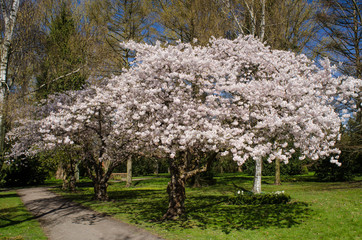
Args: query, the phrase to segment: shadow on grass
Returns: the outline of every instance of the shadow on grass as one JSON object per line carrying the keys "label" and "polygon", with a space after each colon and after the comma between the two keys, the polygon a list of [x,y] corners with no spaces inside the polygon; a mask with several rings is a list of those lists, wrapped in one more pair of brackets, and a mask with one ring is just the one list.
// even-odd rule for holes
{"label": "shadow on grass", "polygon": [[14,198],[18,197],[18,195],[14,193],[6,193],[4,194],[0,194],[0,198]]}
{"label": "shadow on grass", "polygon": [[13,207],[2,209],[0,211],[0,229],[3,228],[23,223],[35,219],[35,217],[31,216],[24,208],[23,206],[16,206],[18,207]]}
{"label": "shadow on grass", "polygon": [[275,204],[253,205],[228,205],[227,200],[223,201],[220,201],[220,197],[215,198],[214,202],[217,204],[207,204],[201,205],[203,202],[209,202],[212,196],[203,196],[201,197],[192,197],[195,203],[200,202],[201,204],[199,205],[195,204],[190,208],[186,217],[188,221],[193,221],[199,228],[206,229],[210,227],[220,229],[224,232],[228,233],[233,230],[248,229],[255,229],[272,227],[287,228],[301,223],[307,219],[312,212],[306,203],[301,202],[297,202],[286,204]]}
{"label": "shadow on grass", "polygon": [[[296,202],[287,204],[253,205],[228,205],[228,196],[212,195],[204,195],[189,194],[186,200],[186,207],[187,213],[176,221],[160,221],[162,215],[166,212],[168,204],[168,197],[165,190],[133,189],[123,189],[119,191],[109,191],[109,195],[112,200],[107,203],[101,203],[93,202],[90,204],[101,209],[101,211],[111,215],[118,215],[122,218],[126,218],[135,224],[147,224],[158,225],[162,228],[171,229],[199,228],[202,229],[218,229],[228,233],[234,230],[247,229],[255,229],[272,227],[287,228],[301,223],[307,220],[312,213],[307,204],[302,202]],[[84,196],[78,196],[78,201],[84,200]]]}

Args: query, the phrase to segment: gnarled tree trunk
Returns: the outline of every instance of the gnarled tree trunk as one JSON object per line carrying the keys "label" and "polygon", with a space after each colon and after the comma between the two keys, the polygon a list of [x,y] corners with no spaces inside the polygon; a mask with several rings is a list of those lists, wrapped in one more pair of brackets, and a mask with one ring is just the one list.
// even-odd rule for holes
{"label": "gnarled tree trunk", "polygon": [[91,179],[93,183],[94,193],[93,199],[95,200],[102,201],[108,201],[109,198],[107,193],[108,181],[114,168],[118,166],[120,164],[118,163],[112,163],[106,168],[103,163],[97,159],[94,158],[89,152],[85,151],[86,156],[84,162],[85,160],[85,164],[89,178]]}
{"label": "gnarled tree trunk", "polygon": [[94,182],[94,200],[103,201],[108,201],[109,199],[107,191],[108,185],[108,181],[109,180],[103,179],[102,180]]}
{"label": "gnarled tree trunk", "polygon": [[181,161],[177,161],[169,160],[169,166],[171,177],[169,184],[168,182],[167,192],[169,196],[169,204],[167,212],[164,214],[163,219],[169,219],[174,220],[178,218],[185,213],[185,203],[186,195],[185,188],[186,178],[184,174],[182,174],[183,169],[182,168],[183,164],[179,165]]}
{"label": "gnarled tree trunk", "polygon": [[[178,218],[185,213],[185,207],[186,193],[185,188],[186,180],[198,174],[207,170],[208,163],[201,167],[200,164],[200,156],[193,155],[189,152],[185,152],[179,154],[178,158],[174,159],[169,159],[169,166],[171,177],[169,184],[168,182],[167,192],[169,196],[169,204],[167,212],[164,215],[162,219],[174,220]],[[211,162],[216,158],[217,153],[212,153],[207,155],[207,163]]]}

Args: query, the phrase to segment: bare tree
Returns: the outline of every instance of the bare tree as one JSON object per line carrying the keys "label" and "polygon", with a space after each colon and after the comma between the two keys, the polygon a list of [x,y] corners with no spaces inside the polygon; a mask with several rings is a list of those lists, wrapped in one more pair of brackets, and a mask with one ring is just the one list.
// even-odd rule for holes
{"label": "bare tree", "polygon": [[322,28],[324,37],[322,39],[320,43],[319,54],[329,57],[331,61],[337,64],[340,62],[344,63],[339,68],[342,73],[354,76],[358,78],[362,77],[361,51],[362,47],[362,17],[361,19],[362,2],[354,0],[321,0],[321,10],[319,11],[317,16],[318,22]]}

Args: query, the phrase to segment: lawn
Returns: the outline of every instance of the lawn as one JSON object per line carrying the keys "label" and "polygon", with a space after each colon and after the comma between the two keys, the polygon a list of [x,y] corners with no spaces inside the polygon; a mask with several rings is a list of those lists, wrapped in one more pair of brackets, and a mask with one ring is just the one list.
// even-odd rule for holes
{"label": "lawn", "polygon": [[111,182],[109,188],[110,202],[96,202],[91,200],[93,191],[89,184],[83,183],[76,193],[58,192],[97,211],[105,213],[115,218],[146,229],[167,239],[279,239],[361,239],[362,233],[361,203],[362,199],[362,181],[335,183],[328,183],[318,182],[309,176],[291,178],[280,186],[274,186],[272,178],[263,177],[262,191],[267,192],[279,191],[283,190],[292,197],[291,203],[284,205],[245,205],[239,206],[229,205],[227,200],[238,190],[236,186],[251,189],[252,183],[252,177],[239,174],[226,174],[214,178],[217,182],[213,185],[201,188],[186,188],[187,198],[186,205],[187,213],[183,218],[177,221],[158,221],[167,208],[167,198],[166,189],[168,178],[164,177],[135,181],[133,188],[125,188],[125,182]]}
{"label": "lawn", "polygon": [[16,193],[15,191],[0,191],[0,240],[11,240],[30,239],[34,240],[47,239],[42,230],[38,222],[27,210]]}

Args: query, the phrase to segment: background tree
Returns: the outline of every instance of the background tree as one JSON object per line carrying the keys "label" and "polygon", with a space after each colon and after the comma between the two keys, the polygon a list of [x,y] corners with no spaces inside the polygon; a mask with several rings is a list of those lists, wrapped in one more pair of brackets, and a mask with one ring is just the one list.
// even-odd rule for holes
{"label": "background tree", "polygon": [[[328,56],[332,62],[338,65],[341,73],[350,75],[358,78],[362,78],[362,65],[361,60],[362,38],[362,17],[361,19],[362,4],[360,1],[352,0],[334,0],[328,1],[320,0],[321,7],[317,15],[318,22],[323,31],[321,32],[322,36],[318,53],[324,56]],[[344,64],[339,65],[340,61]]]}
{"label": "background tree", "polygon": [[6,110],[10,83],[8,77],[9,62],[9,58],[11,51],[11,45],[13,37],[17,14],[19,6],[20,0],[7,1],[3,0],[0,3],[1,10],[4,26],[3,31],[1,35],[2,39],[1,43],[0,76],[0,155],[1,153],[0,167],[2,167],[3,161],[5,141],[6,127]]}
{"label": "background tree", "polygon": [[[315,50],[319,57],[323,57],[327,56],[331,61],[337,65],[340,73],[344,74],[348,74],[356,77],[362,81],[362,64],[361,60],[362,38],[362,19],[361,17],[362,5],[361,1],[351,0],[332,0],[330,1],[320,0],[320,7],[317,16],[318,23],[322,30],[320,33],[321,37]],[[325,179],[344,180],[350,179],[353,173],[360,172],[361,168],[357,169],[352,166],[360,166],[360,162],[362,151],[362,122],[361,99],[357,99],[357,106],[360,110],[356,115],[352,116],[346,125],[346,130],[342,132],[344,136],[339,144],[342,151],[341,161],[345,166],[336,169],[327,162],[321,163],[317,167],[318,175]],[[337,104],[336,109],[340,108]],[[326,169],[334,169],[329,171]]]}
{"label": "background tree", "polygon": [[157,23],[161,25],[164,31],[163,39],[173,42],[180,39],[183,42],[193,42],[194,38],[198,40],[198,44],[202,45],[207,44],[211,36],[218,37],[225,37],[230,29],[230,22],[218,11],[220,10],[218,4],[213,1],[203,0],[189,0],[183,1],[171,0],[157,0],[156,3]]}
{"label": "background tree", "polygon": [[86,11],[90,24],[101,28],[104,34],[101,39],[105,44],[104,46],[109,55],[107,69],[112,69],[113,74],[120,74],[123,68],[128,68],[130,64],[130,61],[135,55],[130,51],[121,47],[120,43],[124,41],[133,40],[137,42],[151,42],[157,32],[153,27],[152,5],[150,0],[123,0],[119,1],[113,0],[108,0],[104,1],[98,0],[92,0],[87,3]]}
{"label": "background tree", "polygon": [[77,32],[76,25],[71,12],[70,7],[66,2],[62,2],[58,13],[51,20],[49,28],[49,32],[46,37],[43,56],[43,61],[41,65],[40,73],[37,77],[36,87],[37,89],[36,94],[38,99],[46,98],[48,94],[70,90],[77,90],[82,88],[88,75],[82,74],[81,69],[85,67],[85,60],[86,62],[83,52],[81,35]]}

